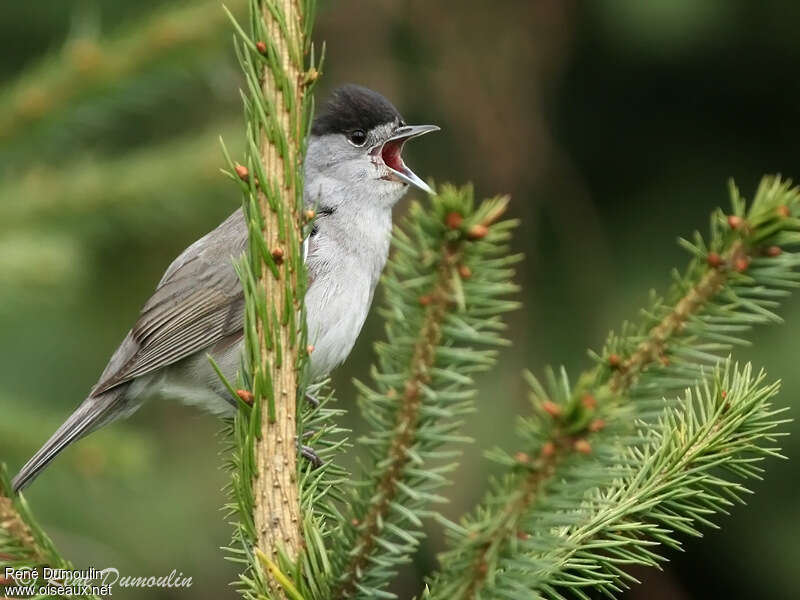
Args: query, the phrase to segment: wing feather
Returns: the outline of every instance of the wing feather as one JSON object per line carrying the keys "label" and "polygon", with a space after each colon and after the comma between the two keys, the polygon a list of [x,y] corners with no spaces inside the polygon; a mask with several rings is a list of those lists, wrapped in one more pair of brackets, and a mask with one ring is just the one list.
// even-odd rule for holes
{"label": "wing feather", "polygon": [[169,365],[197,352],[242,329],[244,312],[244,300],[239,280],[233,265],[233,259],[241,255],[247,244],[247,231],[242,213],[239,209],[216,229],[190,246],[170,265],[153,295],[145,304],[137,321],[113,356],[92,393],[96,395],[132,379]]}

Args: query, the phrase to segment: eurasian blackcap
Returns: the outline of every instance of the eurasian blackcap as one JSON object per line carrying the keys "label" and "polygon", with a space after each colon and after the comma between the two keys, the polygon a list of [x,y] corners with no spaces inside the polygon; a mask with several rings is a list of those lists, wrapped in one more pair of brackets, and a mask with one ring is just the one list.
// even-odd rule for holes
{"label": "eurasian blackcap", "polygon": [[[309,343],[315,347],[310,360],[311,378],[322,378],[349,355],[363,324],[389,250],[392,208],[411,185],[430,193],[431,189],[404,164],[400,153],[407,140],[438,129],[434,125],[407,126],[394,106],[379,93],[352,84],[336,89],[322,113],[314,119],[305,159],[304,202],[318,213],[306,245],[309,287],[305,299]],[[106,424],[134,413],[146,400],[175,398],[223,414],[230,414],[236,407],[206,357],[210,353],[229,380],[235,381],[242,348],[244,297],[231,257],[241,256],[247,245],[247,229],[241,208],[208,234],[189,246],[167,269],[151,298],[146,302],[136,323],[121,343],[88,396],[34,456],[22,468],[12,482],[15,491],[24,487],[59,453],[71,443]]]}

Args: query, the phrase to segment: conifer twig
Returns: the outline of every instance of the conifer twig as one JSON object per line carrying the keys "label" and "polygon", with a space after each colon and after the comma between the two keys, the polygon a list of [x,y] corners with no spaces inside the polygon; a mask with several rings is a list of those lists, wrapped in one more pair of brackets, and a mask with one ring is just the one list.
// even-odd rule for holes
{"label": "conifer twig", "polygon": [[[61,52],[44,59],[32,68],[26,70],[23,76],[0,92],[0,142],[6,146],[13,138],[30,134],[31,126],[41,122],[100,90],[109,90],[149,68],[163,67],[163,60],[171,55],[180,56],[182,61],[186,61],[186,48],[191,47],[195,50],[189,57],[204,56],[196,51],[204,46],[213,46],[225,24],[225,18],[216,1],[203,1],[155,11],[151,16],[127,28],[121,33],[104,39],[78,38],[68,40]],[[237,12],[245,4],[243,0],[231,0],[231,8]]]}
{"label": "conifer twig", "polygon": [[[228,13],[237,35],[235,48],[245,76],[247,94],[243,93],[247,130],[246,164],[233,163],[223,144],[231,178],[239,182],[244,194],[244,208],[249,235],[247,259],[237,264],[245,299],[245,347],[240,408],[233,424],[234,442],[231,510],[238,516],[234,538],[237,547],[229,549],[249,568],[240,577],[244,595],[283,597],[304,583],[292,581],[302,548],[307,548],[302,536],[308,522],[301,516],[302,501],[298,468],[298,436],[302,429],[297,410],[298,399],[304,396],[305,383],[302,376],[308,359],[303,301],[306,283],[301,244],[303,237],[303,191],[302,164],[312,109],[310,90],[317,75],[310,39],[314,0],[249,0],[249,34]],[[263,565],[274,565],[264,572]]]}
{"label": "conifer twig", "polygon": [[[563,371],[560,377],[550,374],[549,392],[531,377],[536,416],[524,425],[533,447],[506,459],[500,453],[494,457],[510,467],[510,475],[492,492],[474,521],[465,527],[452,526],[457,545],[442,558],[451,565],[434,578],[433,597],[476,599],[486,587],[498,585],[504,557],[517,555],[520,536],[548,537],[545,532],[570,522],[557,507],[576,503],[592,487],[606,485],[619,475],[619,457],[625,446],[646,443],[645,437],[628,433],[632,415],[650,421],[662,413],[664,396],[707,379],[716,364],[734,344],[744,343],[740,334],[755,324],[779,320],[773,311],[781,297],[800,282],[796,268],[800,263],[800,254],[787,250],[800,244],[800,192],[778,178],[764,178],[749,209],[733,186],[731,190],[733,209],[729,216],[719,211],[712,216],[712,233],[708,246],[697,233],[693,242],[680,241],[694,256],[685,276],[677,279],[665,302],[657,298],[644,315],[638,330],[626,325],[621,336],[611,336],[594,369],[583,374],[573,389]],[[564,541],[552,536],[549,542],[556,546]]]}
{"label": "conifer twig", "polygon": [[[462,597],[466,600],[476,598],[488,572],[487,566],[503,545],[516,535],[520,528],[520,522],[535,504],[544,487],[557,473],[557,466],[575,452],[591,452],[590,440],[599,420],[595,420],[570,433],[556,423],[548,439],[544,441],[536,465],[520,482],[512,500],[504,510],[493,530],[485,533],[485,540],[476,550],[473,567],[468,577],[469,584]],[[719,267],[712,268],[678,300],[673,309],[653,328],[630,356],[623,361],[614,355],[610,357],[611,375],[606,384],[609,391],[616,396],[624,396],[641,372],[664,356],[673,335],[679,333],[688,320],[699,311],[724,287],[731,270],[737,262],[751,259],[741,242],[736,242],[722,258]],[[608,396],[600,390],[592,390],[592,398]],[[550,405],[546,405],[550,410],[555,411]]]}
{"label": "conifer twig", "polygon": [[[95,215],[109,207],[121,211],[136,209],[137,220],[131,220],[131,224],[175,221],[189,213],[200,213],[204,207],[196,206],[199,201],[219,203],[219,198],[211,192],[203,193],[218,186],[221,193],[227,183],[219,175],[219,151],[213,142],[221,135],[228,140],[241,126],[239,122],[224,121],[214,123],[204,130],[118,157],[102,160],[80,158],[62,166],[34,167],[0,185],[0,230],[5,232],[33,227],[49,220],[68,218],[77,215]],[[170,188],[170,203],[164,203],[162,191]],[[239,152],[244,145],[238,142],[230,150]],[[183,210],[191,200],[194,211]]]}
{"label": "conifer twig", "polygon": [[504,328],[499,316],[517,305],[501,297],[517,289],[510,281],[518,256],[508,255],[506,244],[513,221],[494,222],[503,214],[509,198],[494,198],[474,207],[471,188],[458,189],[444,185],[429,209],[413,203],[405,228],[396,228],[393,254],[383,282],[386,293],[385,310],[387,342],[375,345],[379,361],[373,370],[374,390],[358,382],[362,412],[375,430],[360,441],[369,449],[373,465],[368,468],[343,516],[343,535],[333,554],[338,564],[337,585],[331,597],[342,598],[388,597],[385,589],[399,564],[407,560],[422,535],[421,519],[431,513],[428,505],[441,499],[433,492],[447,481],[444,476],[454,465],[430,466],[429,461],[457,456],[457,451],[440,449],[444,443],[465,441],[457,432],[463,415],[472,410],[473,383],[468,374],[494,365],[496,351],[472,347],[506,343],[497,333]]}
{"label": "conifer twig", "polygon": [[668,314],[654,327],[631,355],[618,366],[608,384],[611,390],[617,393],[624,393],[640,373],[655,361],[663,359],[671,338],[675,334],[680,332],[690,318],[705,307],[725,285],[732,272],[737,272],[737,265],[748,265],[754,253],[761,250],[750,248],[750,253],[738,239],[725,254],[719,258],[719,263],[709,269],[699,282],[689,289]]}
{"label": "conifer twig", "polygon": [[29,560],[34,564],[40,563],[44,560],[42,551],[36,544],[30,529],[16,510],[10,498],[0,494],[0,529],[11,538],[17,541],[21,547],[26,553]]}
{"label": "conifer twig", "polygon": [[[4,592],[6,586],[11,586],[19,582],[4,579],[5,568],[28,569],[46,566],[61,569],[72,570],[72,565],[60,555],[51,541],[35,520],[22,494],[13,494],[11,484],[5,463],[0,463],[0,595]],[[94,595],[78,594],[73,597],[85,600],[100,600]]]}
{"label": "conifer twig", "polygon": [[[563,543],[554,546],[550,552],[530,552],[530,556],[540,567],[538,587],[545,597],[561,597],[551,592],[558,587],[577,589],[590,586],[610,596],[636,579],[622,569],[628,565],[655,566],[664,559],[656,544],[680,549],[677,533],[700,536],[700,526],[714,526],[710,519],[716,513],[726,514],[734,503],[744,504],[743,497],[750,492],[739,481],[760,478],[764,469],[757,465],[768,457],[784,458],[774,444],[778,437],[786,435],[778,429],[792,420],[782,416],[786,409],[773,407],[772,401],[781,387],[778,383],[765,385],[766,372],[753,374],[750,364],[739,366],[729,360],[712,371],[711,378],[685,393],[676,407],[665,411],[654,426],[638,423],[645,443],[624,448],[621,453],[628,466],[626,475],[591,493],[564,533]],[[506,577],[524,580],[518,573],[507,573]]]}
{"label": "conifer twig", "polygon": [[[261,411],[261,438],[255,449],[257,477],[254,482],[255,522],[259,548],[269,557],[274,557],[280,544],[290,560],[295,560],[301,548],[300,500],[297,479],[296,401],[298,388],[297,364],[300,350],[296,343],[296,320],[286,313],[299,311],[300,294],[296,269],[303,267],[296,261],[287,261],[283,270],[277,265],[282,277],[274,277],[269,270],[263,269],[261,283],[265,297],[272,306],[284,313],[270,323],[257,319],[258,338],[261,342],[260,369],[269,370],[272,389],[266,410]],[[272,187],[276,193],[272,203],[264,192],[258,193],[259,211],[264,220],[260,232],[267,247],[276,255],[276,250],[298,253],[302,236],[300,214],[302,193],[297,171],[302,159],[299,148],[304,133],[302,129],[303,85],[301,6],[296,0],[265,1],[261,7],[266,37],[281,65],[263,65],[261,93],[281,133],[272,138],[266,128],[261,128],[259,145],[265,185]],[[274,337],[274,348],[267,343],[267,337]],[[288,243],[293,248],[283,250]]]}
{"label": "conifer twig", "polygon": [[409,371],[409,378],[404,382],[393,434],[376,492],[377,502],[373,503],[360,521],[358,535],[353,546],[355,550],[343,575],[340,588],[333,596],[345,598],[352,595],[377,543],[377,538],[401,484],[403,470],[410,461],[409,452],[415,438],[422,398],[422,387],[428,382],[430,369],[434,366],[435,350],[441,339],[441,332],[447,311],[453,307],[452,274],[460,259],[460,247],[447,242],[442,251],[442,258],[437,271],[437,278],[425,300],[426,305],[425,314],[414,348]]}

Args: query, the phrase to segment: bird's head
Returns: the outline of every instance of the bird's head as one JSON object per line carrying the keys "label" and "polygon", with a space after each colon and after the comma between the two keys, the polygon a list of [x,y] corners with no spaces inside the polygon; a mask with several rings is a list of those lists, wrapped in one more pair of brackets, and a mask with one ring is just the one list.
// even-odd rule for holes
{"label": "bird's head", "polygon": [[440,128],[434,125],[407,125],[395,107],[383,96],[364,87],[349,84],[335,90],[327,104],[313,122],[306,157],[305,167],[307,191],[313,200],[316,195],[321,194],[376,203],[381,206],[391,207],[400,199],[410,184],[429,193],[433,193],[427,184],[406,166],[401,155],[405,142]]}

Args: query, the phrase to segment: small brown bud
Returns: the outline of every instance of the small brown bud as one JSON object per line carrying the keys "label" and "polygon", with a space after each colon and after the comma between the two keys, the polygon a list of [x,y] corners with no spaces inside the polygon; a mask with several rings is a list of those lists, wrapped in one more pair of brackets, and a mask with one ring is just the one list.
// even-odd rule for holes
{"label": "small brown bud", "polygon": [[267,47],[264,41],[257,41],[255,44],[257,50],[260,54],[265,55],[266,55],[267,51]]}
{"label": "small brown bud", "polygon": [[670,362],[669,358],[664,354],[660,354],[659,359],[660,363],[664,366],[669,366]]}
{"label": "small brown bud", "polygon": [[247,390],[241,389],[237,389],[236,392],[237,396],[245,403],[252,406],[254,402],[254,397],[253,393]]}
{"label": "small brown bud", "polygon": [[548,458],[552,457],[555,453],[556,449],[555,444],[551,441],[547,441],[542,445],[541,452],[541,458]]}
{"label": "small brown bud", "polygon": [[727,391],[725,390],[721,390],[720,393],[720,395],[722,399],[726,399],[727,397]]}
{"label": "small brown bud", "polygon": [[608,362],[609,366],[615,369],[620,367],[622,364],[622,359],[617,353],[613,353],[608,356]]}
{"label": "small brown bud", "polygon": [[777,208],[777,212],[780,217],[787,218],[791,216],[791,212],[788,206],[786,205],[782,205]]}
{"label": "small brown bud", "polygon": [[432,296],[430,295],[424,295],[419,297],[418,301],[421,306],[427,306],[431,304],[433,300]]}
{"label": "small brown bud", "polygon": [[551,416],[555,418],[561,416],[562,412],[561,407],[557,404],[549,400],[545,400],[541,405],[543,410]]}
{"label": "small brown bud", "polygon": [[310,344],[308,344],[306,350],[309,355],[313,352],[315,348],[314,345]]}
{"label": "small brown bud", "polygon": [[521,540],[525,540],[529,539],[530,535],[525,532],[519,529],[516,533],[516,537]]}
{"label": "small brown bud", "polygon": [[579,439],[574,442],[573,446],[574,450],[580,453],[585,454],[591,454],[592,450],[591,446],[587,440],[583,439]]}
{"label": "small brown bud", "polygon": [[736,258],[734,265],[737,272],[743,273],[749,268],[750,259],[746,256],[740,256]]}
{"label": "small brown bud", "polygon": [[603,419],[595,419],[589,424],[588,428],[590,432],[597,432],[605,428],[606,424]]}
{"label": "small brown bud", "polygon": [[481,575],[485,575],[488,571],[488,564],[484,561],[483,561],[478,565],[477,569],[478,571]]}
{"label": "small brown bud", "polygon": [[484,238],[488,233],[488,229],[485,225],[477,224],[472,226],[467,233],[467,237],[471,240],[478,240]]}
{"label": "small brown bud", "polygon": [[727,218],[728,225],[733,229],[739,229],[743,225],[744,221],[742,218],[736,215],[729,215]]}
{"label": "small brown bud", "polygon": [[280,265],[283,261],[284,253],[283,249],[279,247],[275,247],[271,252],[271,255],[276,264]]}
{"label": "small brown bud", "polygon": [[235,167],[235,171],[239,178],[244,181],[248,181],[249,177],[249,170],[245,166],[237,164]]}
{"label": "small brown bud", "polygon": [[319,76],[319,71],[314,68],[310,68],[305,74],[305,83],[311,83],[317,80]]}
{"label": "small brown bud", "polygon": [[776,257],[782,254],[782,250],[779,246],[773,245],[765,249],[765,254],[770,257]]}
{"label": "small brown bud", "polygon": [[393,388],[389,388],[389,390],[387,390],[386,395],[389,398],[395,398],[397,395],[397,391]]}
{"label": "small brown bud", "polygon": [[315,211],[312,209],[308,209],[304,211],[304,216],[307,221],[311,221],[316,215]]}
{"label": "small brown bud", "polygon": [[446,215],[445,219],[445,223],[449,229],[459,229],[463,221],[463,216],[457,212],[451,212]]}
{"label": "small brown bud", "polygon": [[581,402],[584,407],[589,410],[594,410],[597,405],[596,398],[591,394],[586,393],[581,399]]}
{"label": "small brown bud", "polygon": [[356,518],[352,518],[354,519],[351,519],[351,525],[355,527],[357,527],[360,525],[360,521]]}
{"label": "small brown bud", "polygon": [[466,265],[463,264],[459,265],[458,270],[459,274],[462,279],[468,279],[472,276],[472,272],[471,269]]}
{"label": "small brown bud", "polygon": [[530,462],[530,458],[529,455],[523,452],[518,452],[514,455],[514,459],[518,462],[521,463],[526,464]]}
{"label": "small brown bud", "polygon": [[723,260],[719,254],[715,252],[709,252],[707,256],[707,262],[710,267],[715,268],[719,268],[722,264]]}

